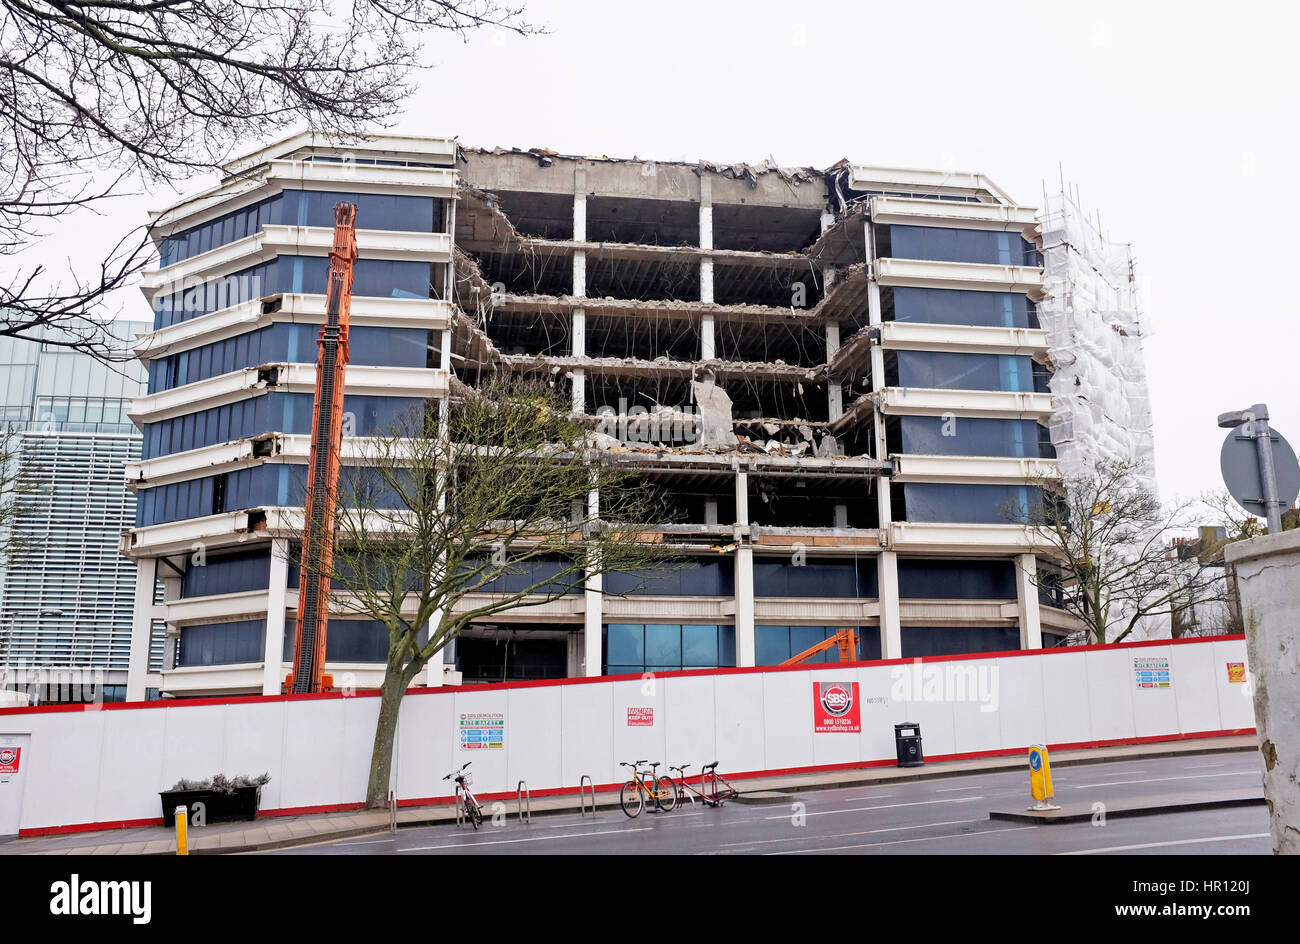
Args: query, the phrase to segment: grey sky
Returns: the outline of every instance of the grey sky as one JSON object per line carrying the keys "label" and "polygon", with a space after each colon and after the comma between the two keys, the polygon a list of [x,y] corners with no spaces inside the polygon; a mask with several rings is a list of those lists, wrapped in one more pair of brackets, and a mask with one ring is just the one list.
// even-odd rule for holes
{"label": "grey sky", "polygon": [[[404,132],[455,135],[465,144],[552,148],[565,153],[761,162],[824,167],[843,157],[865,164],[982,171],[1024,205],[1040,205],[1043,181],[1058,181],[1058,161],[1111,238],[1133,242],[1149,327],[1146,355],[1156,423],[1157,473],[1166,498],[1219,486],[1217,412],[1266,400],[1278,428],[1300,444],[1300,399],[1295,397],[1298,299],[1286,286],[1297,239],[1287,221],[1299,198],[1285,178],[1297,139],[1297,89],[1293,48],[1300,12],[1283,4],[1097,3],[1062,5],[1011,2],[845,3],[532,2],[527,15],[551,31],[542,37],[477,34],[465,45],[453,39],[430,42],[426,52],[436,68],[417,77],[421,88],[396,128]],[[143,208],[168,202],[160,197],[122,204],[119,219],[143,222]],[[148,313],[133,299],[130,314]]]}

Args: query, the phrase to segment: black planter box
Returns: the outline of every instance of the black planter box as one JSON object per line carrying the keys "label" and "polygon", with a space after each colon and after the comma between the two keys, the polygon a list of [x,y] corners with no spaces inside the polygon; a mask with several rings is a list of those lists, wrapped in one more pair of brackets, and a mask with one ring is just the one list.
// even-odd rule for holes
{"label": "black planter box", "polygon": [[160,792],[164,823],[168,825],[173,823],[176,808],[183,805],[187,810],[187,817],[192,823],[195,804],[203,803],[205,823],[255,820],[260,802],[260,786],[239,787],[229,794],[211,790],[175,791]]}

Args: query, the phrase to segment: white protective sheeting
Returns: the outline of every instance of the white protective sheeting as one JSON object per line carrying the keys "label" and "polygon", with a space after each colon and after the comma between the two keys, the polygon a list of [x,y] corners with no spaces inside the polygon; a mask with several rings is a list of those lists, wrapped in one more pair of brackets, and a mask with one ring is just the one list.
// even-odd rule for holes
{"label": "white protective sheeting", "polygon": [[[1067,477],[1083,472],[1088,462],[1103,458],[1137,459],[1153,471],[1154,452],[1152,421],[1143,352],[1143,329],[1130,245],[1108,241],[1068,195],[1047,195],[1040,219],[1044,260],[1044,286],[1048,296],[1038,306],[1040,326],[1046,330],[1054,372],[1051,383],[1054,411],[1050,432],[1060,460],[1061,474]],[[1145,484],[1155,489],[1153,472]]]}

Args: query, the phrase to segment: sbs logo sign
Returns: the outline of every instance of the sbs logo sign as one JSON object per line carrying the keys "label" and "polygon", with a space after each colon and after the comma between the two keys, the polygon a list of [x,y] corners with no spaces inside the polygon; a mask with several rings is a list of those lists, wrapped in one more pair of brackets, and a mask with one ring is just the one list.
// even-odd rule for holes
{"label": "sbs logo sign", "polygon": [[853,698],[851,690],[839,683],[831,683],[822,688],[821,697],[822,705],[828,714],[834,716],[841,716],[845,714],[852,708]]}
{"label": "sbs logo sign", "polygon": [[17,751],[12,748],[0,748],[0,765],[12,765],[17,757]]}

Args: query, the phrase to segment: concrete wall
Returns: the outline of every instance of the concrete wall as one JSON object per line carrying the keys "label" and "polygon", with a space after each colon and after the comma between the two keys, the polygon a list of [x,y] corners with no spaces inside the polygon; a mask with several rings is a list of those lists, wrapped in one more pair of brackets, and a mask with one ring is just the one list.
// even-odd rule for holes
{"label": "concrete wall", "polygon": [[1265,766],[1264,791],[1269,804],[1274,852],[1300,855],[1300,631],[1295,614],[1300,606],[1300,531],[1294,530],[1226,546],[1226,559],[1236,570],[1250,661],[1255,712]]}
{"label": "concrete wall", "polygon": [[[407,697],[401,716],[395,770],[397,795],[408,802],[437,802],[451,795],[441,775],[472,759],[476,794],[512,794],[517,780],[526,779],[533,792],[572,790],[585,773],[599,785],[625,780],[619,761],[642,758],[698,765],[717,759],[728,774],[894,763],[893,723],[919,722],[928,759],[1019,752],[1034,742],[1077,746],[1252,730],[1251,701],[1227,677],[1227,663],[1246,661],[1242,637],[1214,639],[996,655],[788,669],[710,670],[651,678],[574,680],[510,686],[420,690]],[[264,812],[355,806],[363,799],[377,705],[375,695],[240,699],[102,706],[99,710],[61,710],[61,706],[0,710],[0,735],[30,734],[21,830],[27,833],[92,824],[145,823],[161,819],[158,793],[182,777],[271,773],[261,801]],[[859,733],[813,733],[814,681],[858,681],[862,728]],[[464,750],[457,745],[460,714],[503,712],[506,746],[499,750]],[[1143,690],[1135,684],[1133,658],[1168,658],[1173,686]],[[655,709],[652,726],[629,726],[629,707]]]}

